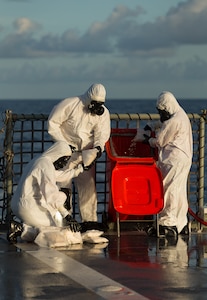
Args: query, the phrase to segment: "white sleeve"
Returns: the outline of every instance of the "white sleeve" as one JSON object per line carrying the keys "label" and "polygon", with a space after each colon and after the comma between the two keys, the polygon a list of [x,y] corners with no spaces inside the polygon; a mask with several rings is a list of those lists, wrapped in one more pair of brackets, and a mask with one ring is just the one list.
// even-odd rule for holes
{"label": "white sleeve", "polygon": [[161,121],[159,120],[155,120],[147,122],[147,125],[153,130],[151,131],[156,131],[160,129],[162,125]]}
{"label": "white sleeve", "polygon": [[154,148],[157,147],[157,139],[155,138],[150,138],[149,141],[150,146]]}
{"label": "white sleeve", "polygon": [[54,141],[57,141],[62,140],[67,142],[65,138],[62,133],[61,126],[68,118],[70,109],[70,101],[67,100],[69,99],[65,99],[55,106],[51,112],[48,118],[47,127],[48,125],[48,132]]}

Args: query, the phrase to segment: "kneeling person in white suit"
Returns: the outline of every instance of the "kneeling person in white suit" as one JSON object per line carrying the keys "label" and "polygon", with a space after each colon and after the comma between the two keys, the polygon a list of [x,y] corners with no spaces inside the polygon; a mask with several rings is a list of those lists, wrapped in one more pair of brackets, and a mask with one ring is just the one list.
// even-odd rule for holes
{"label": "kneeling person in white suit", "polygon": [[55,143],[47,150],[37,158],[34,158],[26,167],[23,173],[16,190],[12,198],[11,204],[11,208],[14,214],[23,222],[23,226],[15,221],[12,221],[6,238],[11,242],[16,242],[18,236],[27,241],[34,241],[36,237],[42,228],[55,227],[61,227],[62,224],[57,217],[57,215],[61,216],[64,221],[64,225],[67,225],[71,231],[75,232],[80,230],[80,224],[69,215],[69,212],[64,205],[68,196],[57,186],[57,181],[61,182],[65,180],[71,181],[73,177],[78,176],[83,170],[82,164],[80,164],[73,169],[69,169],[65,167],[71,156],[71,150],[67,143],[63,141],[60,141]]}

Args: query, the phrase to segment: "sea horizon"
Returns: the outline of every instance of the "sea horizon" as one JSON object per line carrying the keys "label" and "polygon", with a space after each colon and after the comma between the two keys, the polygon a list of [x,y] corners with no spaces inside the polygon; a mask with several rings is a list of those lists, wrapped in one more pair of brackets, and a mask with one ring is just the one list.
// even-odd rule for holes
{"label": "sea horizon", "polygon": [[[21,113],[26,114],[34,113],[35,114],[43,113],[44,114],[49,114],[53,107],[59,103],[62,99],[12,99],[8,100],[0,100],[0,112],[3,113],[8,110],[10,110],[14,113],[21,114]],[[119,99],[106,99],[105,105],[109,110],[110,113],[120,113],[118,114],[127,113],[157,113],[156,106],[156,99],[140,99],[142,98],[124,99],[125,98]],[[207,109],[207,102],[203,99],[192,99],[191,100],[185,99],[178,100],[179,103],[183,108],[186,112],[193,113],[200,113],[202,110]]]}
{"label": "sea horizon", "polygon": [[[55,101],[59,100],[60,101],[66,98],[70,98],[70,95],[69,97],[57,98],[4,98],[0,99],[0,103],[2,101]],[[152,97],[150,98],[106,98],[106,101],[126,101],[127,99],[130,101],[149,101],[158,99],[156,97]],[[190,98],[184,97],[186,98],[177,98],[178,101],[193,101],[197,100],[202,101],[207,101],[207,98],[199,98],[201,97],[194,98]],[[73,97],[72,95],[71,97]]]}

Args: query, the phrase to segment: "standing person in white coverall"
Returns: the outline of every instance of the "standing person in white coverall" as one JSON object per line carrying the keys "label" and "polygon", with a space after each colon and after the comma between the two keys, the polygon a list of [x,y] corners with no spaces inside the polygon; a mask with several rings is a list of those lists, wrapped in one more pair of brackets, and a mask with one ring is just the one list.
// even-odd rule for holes
{"label": "standing person in white coverall", "polygon": [[[74,153],[74,158],[78,151],[82,151],[88,149],[93,149],[95,154],[94,161],[99,158],[104,150],[105,144],[110,136],[110,115],[108,109],[104,106],[106,95],[105,87],[101,84],[93,84],[83,95],[64,99],[64,100],[54,107],[48,118],[48,132],[55,141],[61,140],[66,141]],[[82,232],[92,229],[102,230],[104,228],[99,228],[101,224],[97,224],[97,196],[95,184],[95,170],[93,162],[86,172],[81,173],[75,180],[79,198],[79,208],[82,221]],[[73,153],[71,158],[73,160]]]}
{"label": "standing person in white coverall", "polygon": [[[164,207],[160,214],[159,223],[159,230],[161,235],[176,237],[179,234],[189,235],[187,214],[188,210],[187,187],[187,182],[188,176],[192,162],[193,145],[192,130],[188,116],[181,107],[172,93],[165,91],[159,95],[156,105],[156,107],[160,115],[160,127],[158,130],[155,138],[150,138],[146,134],[145,137],[152,147],[158,147],[159,156],[158,157],[158,166],[160,169],[163,177],[164,195]],[[153,235],[156,233],[156,229],[152,227],[148,232],[149,235]],[[145,129],[153,129],[153,123],[145,127]]]}
{"label": "standing person in white coverall", "polygon": [[[83,170],[82,164],[79,164],[75,169],[68,169],[66,165],[71,157],[71,150],[67,143],[63,141],[55,143],[47,150],[42,154],[28,163],[24,170],[16,190],[11,201],[11,207],[13,212],[23,223],[23,225],[15,221],[12,221],[6,238],[12,243],[16,242],[19,235],[24,241],[34,241],[39,233],[46,228],[50,230],[54,227],[60,227],[63,225],[67,226],[71,231],[75,232],[80,230],[80,224],[69,215],[69,211],[65,207],[65,203],[68,196],[58,187],[57,182],[65,182],[69,183],[73,177],[78,176]],[[63,223],[60,221],[62,215]]]}

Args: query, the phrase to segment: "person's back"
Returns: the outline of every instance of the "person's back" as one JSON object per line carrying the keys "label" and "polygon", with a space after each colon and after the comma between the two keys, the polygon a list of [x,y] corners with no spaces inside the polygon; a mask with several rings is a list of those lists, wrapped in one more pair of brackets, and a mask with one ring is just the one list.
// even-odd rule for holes
{"label": "person's back", "polygon": [[54,144],[42,154],[28,163],[24,170],[16,190],[11,201],[11,206],[13,213],[25,223],[28,225],[37,227],[54,225],[55,223],[53,217],[60,206],[63,206],[66,199],[65,193],[60,192],[56,182],[56,172],[54,162],[62,156],[68,155],[68,157],[72,154],[66,142],[61,141]]}
{"label": "person's back", "polygon": [[19,217],[19,212],[18,214],[19,209],[19,205],[21,201],[22,197],[23,199],[25,198],[26,200],[27,195],[31,194],[33,190],[34,186],[34,182],[28,184],[28,182],[30,179],[31,174],[33,169],[34,169],[34,166],[39,158],[39,156],[34,158],[26,165],[26,166],[23,170],[23,172],[16,188],[11,200],[11,208],[14,214],[18,217]]}

